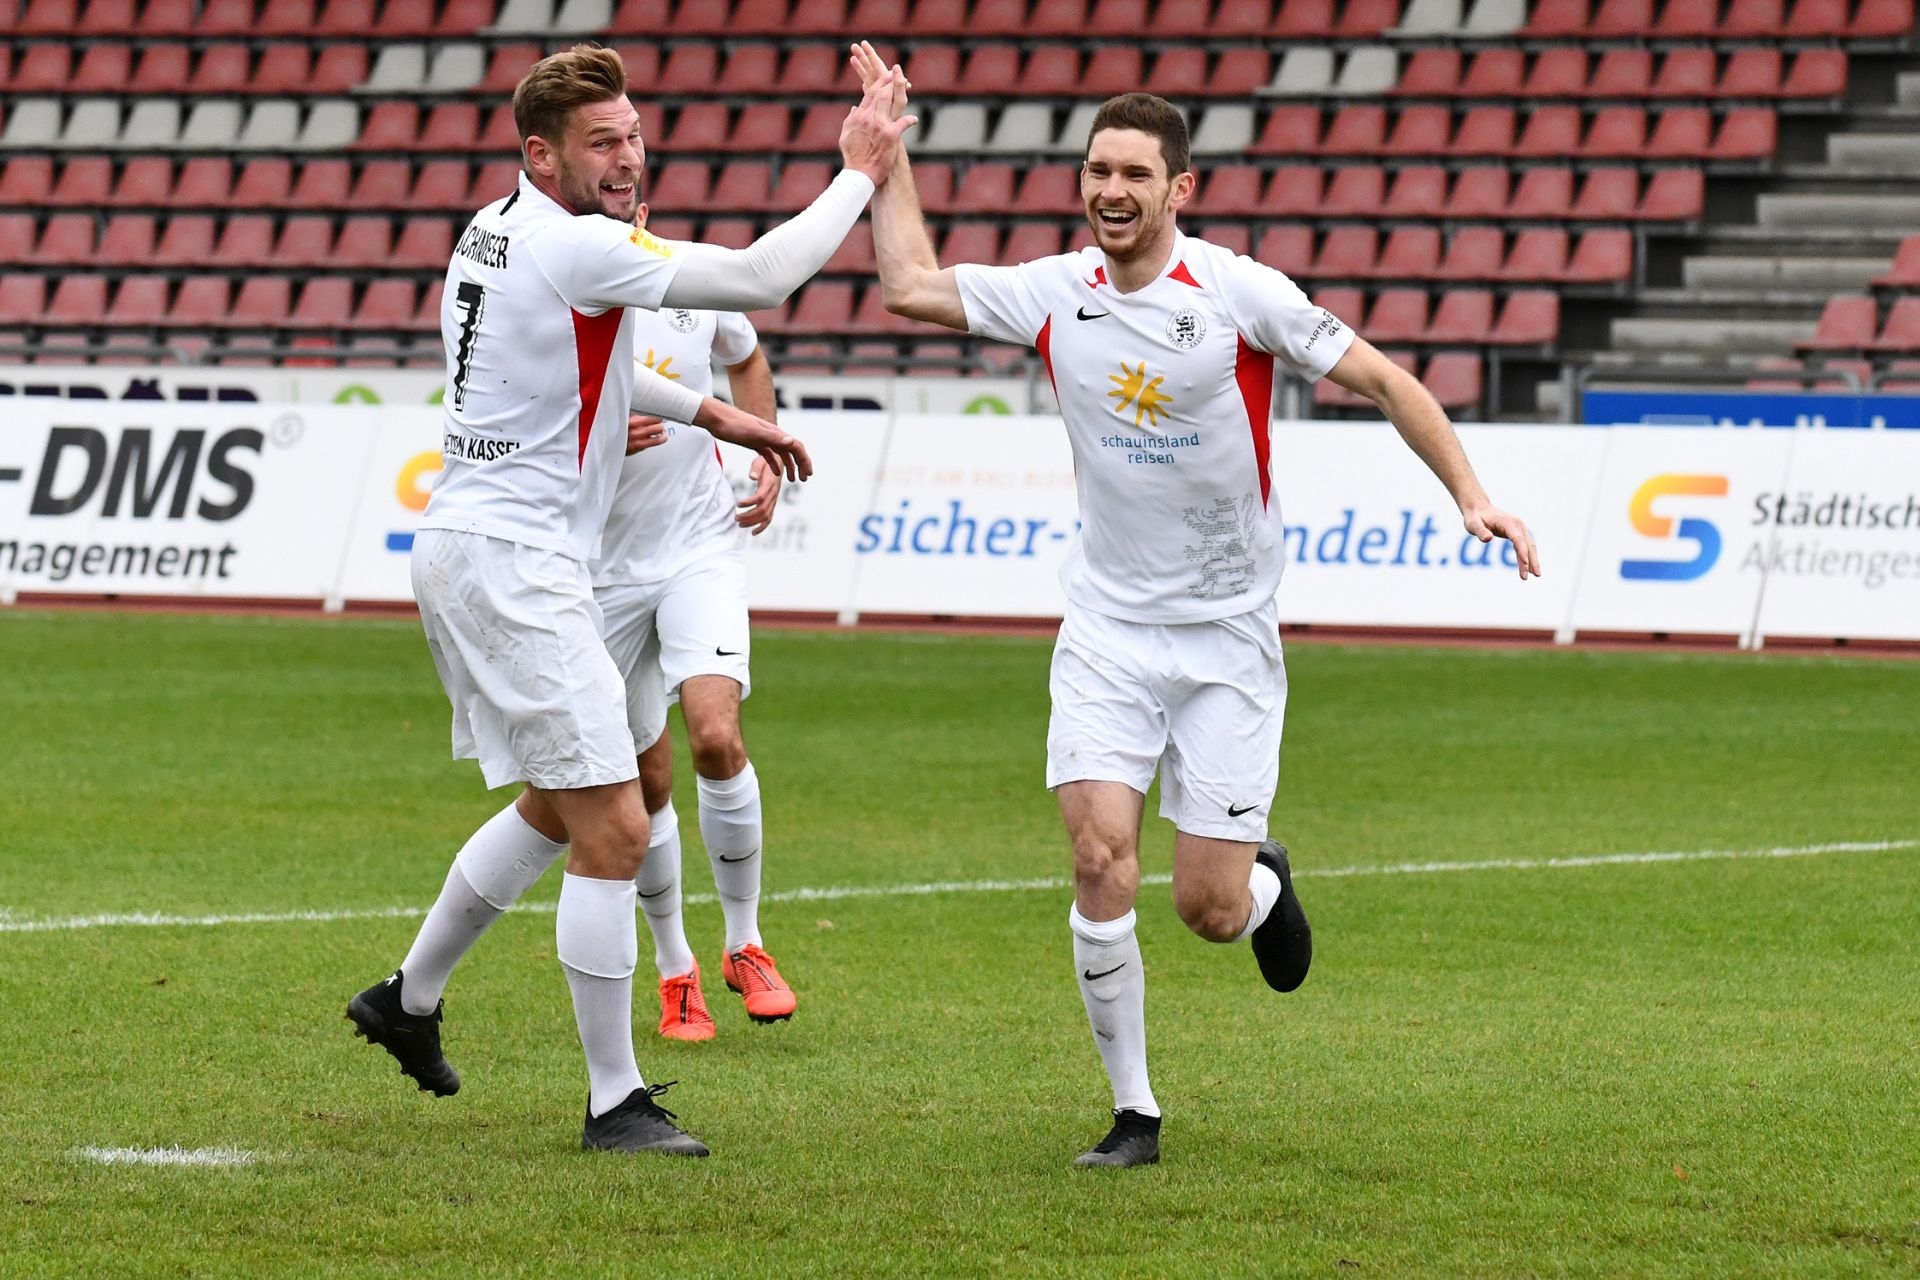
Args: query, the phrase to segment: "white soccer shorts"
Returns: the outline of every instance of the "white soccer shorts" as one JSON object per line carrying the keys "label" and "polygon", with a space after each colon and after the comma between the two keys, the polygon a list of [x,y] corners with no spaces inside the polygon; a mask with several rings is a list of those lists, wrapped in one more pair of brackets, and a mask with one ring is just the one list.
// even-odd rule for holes
{"label": "white soccer shorts", "polygon": [[626,698],[622,680],[600,637],[600,617],[585,564],[559,554],[475,533],[426,528],[417,532],[411,561],[413,585],[430,650],[452,706],[453,757],[477,759],[489,788],[521,780],[553,791],[619,783],[638,777],[634,742],[620,709]]}
{"label": "white soccer shorts", "polygon": [[628,723],[634,739],[643,749],[655,741],[666,725],[667,709],[686,679],[704,675],[725,676],[739,683],[743,701],[750,693],[750,640],[744,551],[732,547],[691,561],[668,578],[655,583],[601,586],[594,592],[604,617],[606,647],[626,679]]}
{"label": "white soccer shorts", "polygon": [[1286,688],[1275,603],[1219,621],[1170,625],[1122,621],[1069,604],[1054,652],[1050,682],[1052,709],[1048,739],[1047,787],[1083,780],[1116,781],[1145,794],[1157,771],[1161,781],[1161,815],[1190,835],[1249,842],[1266,839],[1268,815],[1277,784]]}

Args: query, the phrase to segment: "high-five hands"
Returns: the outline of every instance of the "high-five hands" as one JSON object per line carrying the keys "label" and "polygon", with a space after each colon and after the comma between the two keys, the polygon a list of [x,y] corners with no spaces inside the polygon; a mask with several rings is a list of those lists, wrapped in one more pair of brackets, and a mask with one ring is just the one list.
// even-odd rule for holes
{"label": "high-five hands", "polygon": [[917,117],[901,114],[895,106],[896,94],[901,108],[905,101],[905,78],[897,69],[887,69],[885,74],[863,84],[863,100],[849,112],[840,134],[840,149],[845,167],[866,174],[877,186],[885,182],[900,154],[902,134],[917,122]]}

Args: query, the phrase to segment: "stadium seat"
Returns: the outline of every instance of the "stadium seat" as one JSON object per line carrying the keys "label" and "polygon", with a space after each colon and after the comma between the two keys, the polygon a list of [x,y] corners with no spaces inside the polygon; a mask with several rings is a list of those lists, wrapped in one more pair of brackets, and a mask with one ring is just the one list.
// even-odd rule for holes
{"label": "stadium seat", "polygon": [[[94,258],[102,266],[130,267],[151,265],[155,261],[157,232],[155,216],[148,214],[132,214],[119,213],[109,216]],[[211,218],[202,218],[208,224],[207,233],[210,248],[211,236]],[[6,240],[6,233],[0,233],[0,243]]]}
{"label": "stadium seat", "polygon": [[[1208,106],[1201,115],[1198,127],[1192,134],[1191,151],[1196,156],[1230,155],[1238,156],[1250,151],[1254,138],[1254,113],[1250,106],[1238,103],[1215,103]],[[1077,113],[1070,114],[1068,126],[1061,134],[1063,141],[1081,140],[1072,147],[1077,151],[1084,145],[1086,130],[1077,126]]]}
{"label": "stadium seat", "polygon": [[1653,37],[1662,40],[1705,39],[1715,37],[1719,28],[1719,0],[1665,0],[1660,16],[1653,30]]}
{"label": "stadium seat", "polygon": [[[1380,36],[1399,21],[1401,10],[1400,0],[1347,0],[1340,8],[1333,33],[1338,38],[1350,40],[1361,38]],[[1216,22],[1227,30],[1226,10],[1254,7],[1237,3],[1224,5],[1216,14]],[[1285,0],[1281,8],[1291,7],[1293,0]]]}
{"label": "stadium seat", "polygon": [[41,323],[46,314],[46,279],[39,275],[14,273],[0,276],[0,325],[24,325]]}
{"label": "stadium seat", "polygon": [[1323,204],[1325,173],[1318,165],[1285,165],[1275,170],[1268,181],[1261,208],[1256,212],[1279,217],[1316,217]]}
{"label": "stadium seat", "polygon": [[1077,170],[1061,165],[1036,165],[1026,170],[1021,177],[1013,208],[1028,213],[1045,213],[1066,216],[1082,216],[1084,209],[1079,187]]}
{"label": "stadium seat", "polygon": [[1574,187],[1574,175],[1571,169],[1556,167],[1541,167],[1524,170],[1513,190],[1504,215],[1510,218],[1538,220],[1564,220],[1571,216]]}
{"label": "stadium seat", "polygon": [[1559,46],[1543,50],[1537,56],[1523,84],[1522,96],[1529,98],[1590,96],[1588,88],[1589,77],[1588,52],[1583,46]]}
{"label": "stadium seat", "polygon": [[803,289],[794,303],[788,327],[791,331],[810,333],[839,333],[848,331],[851,327],[854,303],[854,290],[851,284],[840,281],[815,280]]}
{"label": "stadium seat", "polygon": [[256,18],[250,34],[256,38],[310,37],[319,33],[316,0],[276,0],[269,4],[264,4]]}
{"label": "stadium seat", "polygon": [[1338,226],[1328,231],[1315,258],[1311,274],[1317,279],[1340,278],[1366,278],[1373,275],[1378,254],[1378,232],[1373,226]]}
{"label": "stadium seat", "polygon": [[1879,328],[1876,304],[1872,298],[1864,295],[1843,295],[1831,298],[1824,307],[1812,338],[1796,345],[1796,351],[1866,350],[1874,344]]}
{"label": "stadium seat", "polygon": [[248,92],[292,96],[308,92],[339,92],[347,86],[320,88],[313,85],[312,53],[305,45],[277,42],[261,52],[260,60],[246,86]]}
{"label": "stadium seat", "polygon": [[1379,211],[1383,216],[1407,218],[1430,218],[1438,216],[1447,204],[1447,171],[1438,165],[1416,165],[1401,168],[1396,171]]}
{"label": "stadium seat", "polygon": [[1509,156],[1514,154],[1515,109],[1510,106],[1474,106],[1465,111],[1456,130],[1451,147],[1451,154],[1456,157],[1489,156]]}
{"label": "stadium seat", "polygon": [[58,100],[50,98],[14,99],[5,118],[4,130],[0,130],[0,148],[27,149],[50,149],[58,144],[61,132],[62,106]]}
{"label": "stadium seat", "polygon": [[[782,95],[807,96],[827,96],[837,94],[847,74],[842,53],[836,46],[815,44],[796,47],[789,52],[777,80],[773,81]],[[866,30],[898,29],[876,27],[856,28]],[[903,6],[905,0],[891,0]]]}
{"label": "stadium seat", "polygon": [[1320,208],[1321,215],[1327,217],[1372,217],[1377,215],[1384,201],[1386,177],[1384,168],[1373,165],[1354,165],[1336,169],[1326,189]]}
{"label": "stadium seat", "polygon": [[1380,105],[1366,104],[1339,107],[1335,113],[1320,144],[1320,153],[1334,156],[1379,155],[1385,148],[1387,119],[1386,107]]}
{"label": "stadium seat", "polygon": [[354,183],[348,203],[356,208],[398,208],[407,206],[412,182],[412,171],[408,162],[396,160],[374,160],[362,165]]}
{"label": "stadium seat", "polygon": [[[1525,70],[1524,54],[1518,48],[1498,48],[1478,51],[1459,85],[1461,96],[1495,98],[1518,98],[1524,94]],[[1558,91],[1564,95],[1569,91],[1562,87]]]}
{"label": "stadium seat", "polygon": [[1686,98],[1705,99],[1715,96],[1717,81],[1717,56],[1711,48],[1682,48],[1669,51],[1662,59],[1659,70],[1649,89],[1650,96],[1660,98]]}
{"label": "stadium seat", "polygon": [[1770,98],[1780,94],[1782,83],[1782,53],[1776,48],[1747,47],[1738,49],[1731,54],[1715,88],[1715,96],[1726,98]]}
{"label": "stadium seat", "polygon": [[1478,344],[1486,342],[1493,328],[1494,314],[1494,294],[1487,289],[1461,289],[1445,291],[1434,310],[1426,330],[1426,341],[1433,343]]}
{"label": "stadium seat", "polygon": [[1428,38],[1456,35],[1464,23],[1464,0],[1408,0],[1405,9],[1396,23],[1387,29],[1386,34],[1402,38]]}
{"label": "stadium seat", "polygon": [[308,280],[301,289],[298,301],[286,317],[285,325],[295,328],[338,328],[346,325],[352,312],[352,282],[344,277],[322,276]]}
{"label": "stadium seat", "polygon": [[283,276],[254,276],[241,281],[225,323],[232,327],[255,329],[277,329],[285,326],[292,308],[291,281]]}
{"label": "stadium seat", "polygon": [[1704,108],[1668,108],[1660,114],[1640,154],[1642,158],[1663,159],[1697,159],[1705,157],[1710,152],[1711,112]]}
{"label": "stadium seat", "polygon": [[950,227],[941,239],[939,257],[942,263],[948,265],[958,262],[993,264],[999,261],[1000,232],[995,224],[986,222],[959,222]]}
{"label": "stadium seat", "polygon": [[[159,265],[174,267],[210,265],[217,261],[215,250],[216,226],[214,218],[208,215],[184,214],[176,213],[169,217],[152,252],[152,261]],[[270,225],[261,240],[264,245],[270,245]],[[249,264],[233,263],[238,266]]]}
{"label": "stadium seat", "polygon": [[1429,305],[1427,292],[1422,288],[1391,288],[1379,292],[1368,312],[1362,331],[1374,342],[1420,342],[1426,337]]}
{"label": "stadium seat", "polygon": [[[731,161],[724,166],[711,188],[711,202],[714,208],[747,212],[765,212],[772,208],[773,181],[771,167],[758,161]],[[700,202],[709,198],[703,193],[697,200],[682,201],[668,198],[664,193],[656,194],[657,189],[649,189],[650,202],[671,210],[698,208]],[[704,186],[704,165],[701,169]]]}
{"label": "stadium seat", "polygon": [[110,309],[102,316],[117,325],[138,326],[154,326],[163,323],[168,315],[168,282],[163,276],[135,276],[124,278],[114,293]]}
{"label": "stadium seat", "polygon": [[1535,0],[1527,25],[1519,32],[1523,37],[1539,40],[1577,38],[1584,37],[1587,32],[1592,0]]}
{"label": "stadium seat", "polygon": [[1391,48],[1374,45],[1365,45],[1349,50],[1342,60],[1333,91],[1336,95],[1352,97],[1379,97],[1388,93],[1397,81],[1399,73],[1399,54]]}
{"label": "stadium seat", "polygon": [[1483,360],[1478,354],[1462,352],[1443,352],[1434,355],[1428,362],[1422,374],[1422,382],[1441,406],[1451,412],[1477,412],[1483,396]]}
{"label": "stadium seat", "polygon": [[1024,222],[1015,225],[1002,245],[999,256],[1003,263],[1016,264],[1059,254],[1063,251],[1062,229],[1058,223]]}
{"label": "stadium seat", "polygon": [[[770,200],[772,210],[791,213],[804,208],[826,188],[832,178],[832,167],[822,161],[790,161],[782,165],[779,178]],[[952,171],[948,166],[916,164],[916,179],[922,190],[923,205],[930,210],[945,207],[935,202],[952,188]]]}
{"label": "stadium seat", "polygon": [[217,327],[225,324],[231,306],[231,285],[226,278],[214,276],[190,276],[182,284],[164,321],[168,325],[176,327]]}
{"label": "stadium seat", "polygon": [[70,274],[60,277],[47,306],[43,320],[50,325],[72,326],[97,324],[105,318],[107,311],[107,280],[104,276]]}
{"label": "stadium seat", "polygon": [[[1412,53],[1393,90],[1396,95],[1420,97],[1450,97],[1461,91],[1462,55],[1456,48],[1419,48]],[[1291,58],[1296,51],[1290,49],[1285,57]]]}
{"label": "stadium seat", "polygon": [[1032,153],[1049,150],[1053,135],[1051,106],[1043,103],[1017,103],[1004,109],[985,147],[986,151],[1002,154]]}
{"label": "stadium seat", "polygon": [[1631,158],[1640,156],[1647,149],[1647,120],[1645,110],[1637,106],[1607,106],[1599,109],[1595,114],[1579,154],[1593,158]]}
{"label": "stadium seat", "polygon": [[1807,49],[1796,54],[1791,69],[1778,89],[1778,96],[1791,99],[1811,99],[1818,98],[1843,99],[1847,93],[1849,64],[1847,52],[1837,49]]}
{"label": "stadium seat", "polygon": [[1560,294],[1551,290],[1517,290],[1507,295],[1497,323],[1485,338],[1492,345],[1554,346],[1559,340]]}
{"label": "stadium seat", "polygon": [[1259,236],[1253,256],[1256,261],[1297,279],[1310,275],[1314,252],[1314,239],[1312,229],[1304,225],[1281,224],[1268,226]]}
{"label": "stadium seat", "polygon": [[288,218],[282,227],[274,249],[272,261],[278,266],[317,267],[328,265],[332,259],[334,232],[330,218],[314,215],[300,215]]}
{"label": "stadium seat", "polygon": [[1569,254],[1569,234],[1563,227],[1547,228],[1524,228],[1517,233],[1499,270],[1499,279],[1515,281],[1555,281],[1565,278]]}
{"label": "stadium seat", "polygon": [[49,265],[79,265],[88,262],[94,255],[96,244],[96,226],[93,214],[66,213],[54,215],[48,219],[32,251],[30,260]]}
{"label": "stadium seat", "polygon": [[1597,221],[1633,219],[1639,208],[1639,177],[1636,169],[1625,166],[1603,166],[1587,171],[1570,211],[1572,219]]}
{"label": "stadium seat", "polygon": [[871,227],[863,222],[854,226],[838,248],[832,254],[822,269],[826,274],[872,276],[878,273]]}
{"label": "stadium seat", "polygon": [[172,205],[187,207],[225,207],[231,204],[231,193],[234,183],[233,162],[227,157],[192,157],[184,161],[176,180],[171,198]]}
{"label": "stadium seat", "polygon": [[[973,154],[983,149],[986,136],[986,109],[982,104],[966,102],[946,102],[934,109],[919,151],[932,154]],[[924,110],[920,113],[924,120],[928,113]]]}
{"label": "stadium seat", "polygon": [[[368,72],[367,51],[363,44],[338,44],[322,47],[314,58],[311,76],[304,90],[312,94],[339,94],[347,92],[364,80]],[[278,0],[269,8],[278,8]],[[323,110],[317,106],[316,112]]]}
{"label": "stadium seat", "polygon": [[161,98],[135,99],[116,144],[118,149],[144,151],[172,149],[181,133],[181,103],[176,100]]}
{"label": "stadium seat", "polygon": [[1920,288],[1920,234],[1906,236],[1898,246],[1894,260],[1888,272],[1872,281],[1873,286],[1887,288]]}
{"label": "stadium seat", "polygon": [[1648,39],[1655,34],[1653,0],[1600,0],[1584,32],[1589,39]]}
{"label": "stadium seat", "polygon": [[1694,221],[1703,217],[1705,210],[1705,175],[1697,168],[1665,168],[1654,171],[1635,216],[1644,220]]}
{"label": "stadium seat", "polygon": [[1774,109],[1763,107],[1738,107],[1729,111],[1722,119],[1708,156],[1716,161],[1770,161],[1774,156],[1777,145],[1777,117]]}
{"label": "stadium seat", "polygon": [[1583,232],[1568,258],[1563,278],[1567,283],[1623,284],[1632,280],[1634,259],[1633,234],[1630,230],[1601,228]]}
{"label": "stadium seat", "polygon": [[268,266],[273,262],[273,224],[271,218],[261,215],[242,214],[228,218],[222,225],[213,258],[224,265],[243,268]]}
{"label": "stadium seat", "polygon": [[292,196],[294,181],[291,161],[280,158],[256,158],[245,162],[232,185],[230,196],[226,202],[238,207],[283,208],[296,203]]}
{"label": "stadium seat", "polygon": [[1920,296],[1904,296],[1894,300],[1889,310],[1884,324],[1871,345],[1871,349],[1878,352],[1920,352]]}
{"label": "stadium seat", "polygon": [[1263,212],[1262,192],[1263,176],[1259,169],[1251,165],[1237,164],[1214,167],[1205,172],[1201,189],[1192,207],[1210,216],[1246,216]]}
{"label": "stadium seat", "polygon": [[107,207],[112,185],[112,162],[106,156],[79,156],[69,160],[62,166],[58,179],[43,200],[48,205],[94,209]]}
{"label": "stadium seat", "polygon": [[79,70],[74,67],[72,46],[63,42],[25,46],[19,64],[7,81],[7,92],[15,94],[78,92],[110,92],[115,86],[112,69],[100,64],[110,59],[118,63],[117,69],[124,85],[129,51],[125,46],[97,46],[83,54]]}
{"label": "stadium seat", "polygon": [[252,59],[248,48],[241,44],[220,44],[205,48],[192,72],[189,89],[196,94],[236,94],[254,91],[251,70]]}
{"label": "stadium seat", "polygon": [[[673,45],[662,63],[655,82],[648,87],[659,94],[676,96],[713,94],[718,90],[720,78],[719,47],[706,41]],[[694,6],[703,10],[709,6]]]}
{"label": "stadium seat", "polygon": [[[1331,48],[1294,45],[1284,50],[1266,90],[1269,95],[1316,98],[1331,92],[1334,81],[1334,52]],[[1172,58],[1173,54],[1197,51],[1169,50],[1161,54],[1155,65],[1159,83],[1170,86],[1176,84],[1178,67]],[[1418,93],[1420,89],[1407,87],[1404,76],[1399,92]]]}
{"label": "stadium seat", "polygon": [[982,161],[968,166],[964,179],[954,190],[949,206],[952,212],[979,214],[999,214],[1016,208],[1014,197],[1016,174],[1012,166],[1002,162]]}
{"label": "stadium seat", "polygon": [[368,269],[391,265],[394,260],[392,227],[389,219],[383,216],[360,215],[346,218],[325,261],[328,266]]}
{"label": "stadium seat", "polygon": [[437,279],[428,283],[422,291],[419,304],[410,327],[417,331],[438,333],[441,329],[440,314],[444,293],[444,281]]}
{"label": "stadium seat", "polygon": [[1461,169],[1455,178],[1443,210],[1448,218],[1504,217],[1508,206],[1511,174],[1506,167],[1480,165]]}
{"label": "stadium seat", "polygon": [[1431,105],[1412,105],[1401,108],[1395,120],[1391,132],[1381,149],[1384,154],[1396,156],[1426,156],[1447,154],[1453,125],[1451,111],[1447,106]]}
{"label": "stadium seat", "polygon": [[1851,39],[1891,39],[1908,36],[1914,30],[1915,20],[1914,0],[1861,0],[1846,33]]}
{"label": "stadium seat", "polygon": [[[1443,258],[1432,273],[1435,278],[1460,281],[1495,280],[1502,278],[1506,249],[1505,235],[1499,227],[1484,226],[1463,228],[1454,232],[1448,242]],[[1560,257],[1564,260],[1565,250],[1563,241]]]}
{"label": "stadium seat", "polygon": [[517,188],[521,172],[520,163],[512,161],[497,161],[482,164],[469,189],[466,208],[477,209],[512,194]]}
{"label": "stadium seat", "polygon": [[445,219],[428,217],[407,219],[393,244],[390,261],[393,268],[403,270],[444,271],[452,255],[453,243],[453,228]]}
{"label": "stadium seat", "polygon": [[1437,226],[1397,227],[1389,232],[1375,265],[1375,274],[1384,279],[1429,279],[1435,274],[1441,254],[1441,233]]}
{"label": "stadium seat", "polygon": [[1275,108],[1268,114],[1258,138],[1248,150],[1256,155],[1314,155],[1320,151],[1321,113],[1319,107],[1284,105]]}
{"label": "stadium seat", "polygon": [[1310,293],[1312,303],[1332,313],[1352,326],[1358,328],[1365,311],[1365,292],[1357,287],[1341,286],[1315,287]]}
{"label": "stadium seat", "polygon": [[1521,29],[1527,20],[1526,0],[1473,0],[1460,30],[1464,36],[1475,39],[1508,37]]}

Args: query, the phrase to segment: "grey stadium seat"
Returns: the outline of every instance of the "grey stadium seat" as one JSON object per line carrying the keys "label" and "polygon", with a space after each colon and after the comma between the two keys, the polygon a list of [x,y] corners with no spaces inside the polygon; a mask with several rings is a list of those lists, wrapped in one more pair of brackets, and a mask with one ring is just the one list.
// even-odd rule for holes
{"label": "grey stadium seat", "polygon": [[1456,34],[1463,25],[1462,0],[1410,0],[1398,24],[1385,33],[1391,36],[1430,36]]}
{"label": "grey stadium seat", "polygon": [[1377,96],[1387,93],[1399,80],[1399,59],[1395,50],[1384,46],[1360,46],[1348,52],[1333,90],[1335,94],[1361,96]]}
{"label": "grey stadium seat", "polygon": [[297,102],[281,99],[267,99],[256,102],[248,113],[244,128],[235,144],[237,148],[251,150],[281,150],[296,147],[300,125],[300,110]]}
{"label": "grey stadium seat", "polygon": [[1018,103],[1005,108],[985,148],[989,153],[1014,153],[1042,152],[1050,149],[1053,139],[1052,108],[1044,103]]}
{"label": "grey stadium seat", "polygon": [[232,148],[238,139],[242,120],[240,103],[232,100],[200,100],[192,106],[181,133],[179,144],[183,148],[212,151]]}
{"label": "grey stadium seat", "polygon": [[1191,149],[1194,154],[1211,156],[1243,154],[1254,142],[1254,117],[1252,107],[1240,104],[1216,104],[1206,108],[1192,137]]}
{"label": "grey stadium seat", "polygon": [[919,148],[920,152],[948,154],[978,151],[984,146],[986,131],[986,108],[978,103],[949,101],[932,112],[932,121]]}
{"label": "grey stadium seat", "polygon": [[61,145],[70,148],[93,148],[117,144],[121,132],[123,111],[121,100],[113,98],[86,98],[78,101],[68,116],[61,138]]}
{"label": "grey stadium seat", "polygon": [[439,93],[463,91],[479,84],[484,79],[486,55],[483,47],[475,43],[450,43],[436,46],[426,79],[429,91]]}
{"label": "grey stadium seat", "polygon": [[1476,0],[1465,19],[1463,31],[1467,36],[1484,37],[1509,35],[1526,25],[1526,0]]}
{"label": "grey stadium seat", "polygon": [[1049,148],[1050,153],[1084,156],[1093,118],[1098,109],[1098,104],[1082,103],[1073,107]]}
{"label": "grey stadium seat", "polygon": [[151,97],[136,99],[120,137],[120,146],[129,150],[168,149],[176,146],[182,123],[181,103],[176,99]]}
{"label": "grey stadium seat", "polygon": [[1274,75],[1264,92],[1275,96],[1319,96],[1329,91],[1334,79],[1334,52],[1330,47],[1320,46],[1295,45],[1285,48]]}
{"label": "grey stadium seat", "polygon": [[490,31],[545,35],[554,29],[553,7],[549,0],[505,0]]}
{"label": "grey stadium seat", "polygon": [[310,110],[297,143],[298,149],[318,151],[337,151],[345,148],[359,136],[361,125],[359,108],[349,101],[333,100],[317,102]]}
{"label": "grey stadium seat", "polygon": [[7,116],[4,134],[0,134],[0,147],[39,149],[58,145],[62,123],[61,101],[51,98],[23,98],[15,101]]}
{"label": "grey stadium seat", "polygon": [[426,45],[413,43],[391,43],[380,46],[367,79],[355,87],[353,91],[385,95],[426,92]]}
{"label": "grey stadium seat", "polygon": [[565,34],[581,34],[598,32],[608,27],[612,23],[613,12],[610,0],[563,0],[554,19],[552,31]]}

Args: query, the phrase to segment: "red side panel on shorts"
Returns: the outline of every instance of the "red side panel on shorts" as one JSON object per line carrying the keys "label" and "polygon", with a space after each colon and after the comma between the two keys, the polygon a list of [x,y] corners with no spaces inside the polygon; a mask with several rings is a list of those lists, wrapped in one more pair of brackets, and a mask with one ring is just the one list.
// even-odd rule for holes
{"label": "red side panel on shorts", "polygon": [[1055,387],[1057,395],[1057,384],[1054,379],[1054,373],[1050,355],[1051,316],[1050,315],[1035,338],[1035,347],[1047,370],[1050,382]]}
{"label": "red side panel on shorts", "polygon": [[1253,349],[1242,336],[1237,339],[1235,375],[1245,406],[1252,438],[1263,506],[1268,504],[1270,485],[1270,446],[1274,356]]}
{"label": "red side panel on shorts", "polygon": [[612,351],[624,313],[623,308],[612,308],[599,316],[589,317],[576,310],[572,312],[576,340],[581,406],[578,430],[578,460],[584,466],[584,456],[597,412]]}

